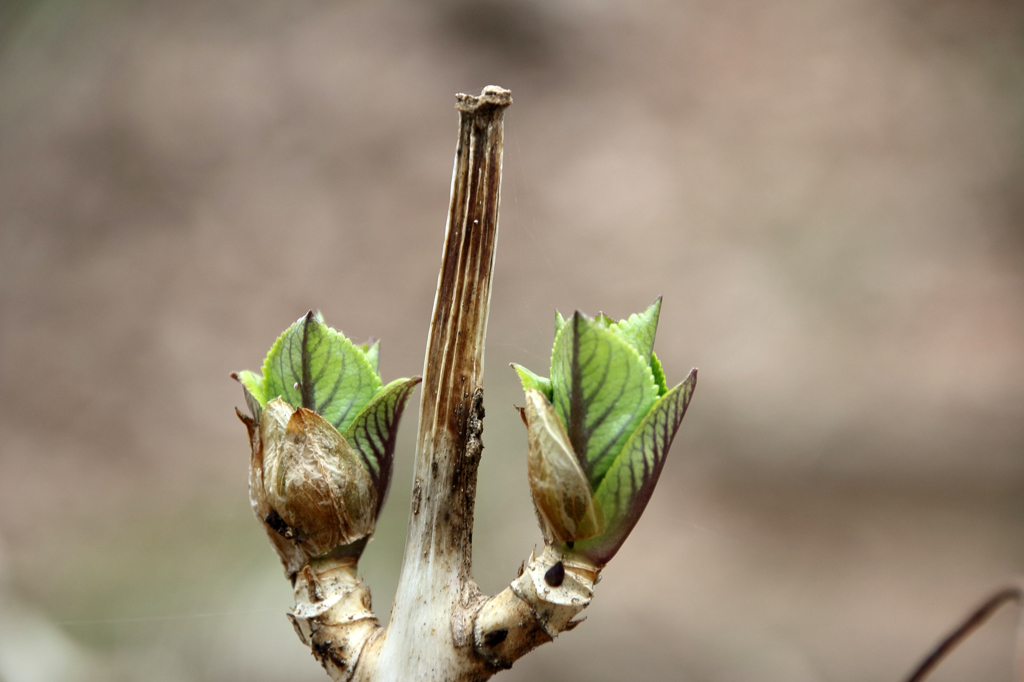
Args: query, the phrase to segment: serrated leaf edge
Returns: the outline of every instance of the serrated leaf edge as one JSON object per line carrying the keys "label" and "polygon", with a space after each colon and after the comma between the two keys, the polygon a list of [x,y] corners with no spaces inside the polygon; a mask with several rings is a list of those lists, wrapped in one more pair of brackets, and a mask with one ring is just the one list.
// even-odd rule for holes
{"label": "serrated leaf edge", "polygon": [[[341,351],[343,355],[350,349],[357,363],[361,362],[364,368],[372,377],[371,381],[374,385],[374,390],[369,399],[356,410],[356,415],[346,424],[346,420],[355,406],[355,399],[339,417],[330,422],[337,428],[343,425],[346,429],[358,415],[380,391],[382,387],[382,381],[364,351],[341,332],[322,322],[322,318],[311,311],[301,317],[278,336],[265,357],[262,368],[264,396],[268,400],[279,397],[291,404],[290,400],[283,394],[272,396],[267,392],[271,374],[275,375],[283,386],[285,382],[273,364],[275,350],[280,355],[285,354],[283,346],[287,336],[301,324],[307,324],[311,321],[325,329],[326,340],[330,344],[340,338]],[[325,399],[320,404],[306,407],[321,415],[335,394],[333,391],[330,396]],[[296,368],[289,366],[289,370],[294,374]],[[339,381],[344,376],[340,374]]]}
{"label": "serrated leaf edge", "polygon": [[[378,516],[382,509],[389,490],[393,464],[395,442],[401,417],[413,389],[422,381],[422,377],[416,377],[396,379],[380,389],[350,424],[342,436],[360,455],[364,465],[371,476],[378,492],[377,507]],[[360,425],[364,415],[368,418],[371,412],[382,402],[392,397],[394,393],[398,395],[390,425],[380,425],[380,414],[374,420],[377,433],[383,435],[381,442],[383,461],[374,462],[370,460],[377,455],[364,451],[353,431]],[[374,441],[367,428],[367,440]]]}
{"label": "serrated leaf edge", "polygon": [[[658,296],[652,304],[639,313],[633,313],[626,318],[618,321],[610,326],[611,330],[636,349],[649,365],[651,361],[650,357],[653,351],[661,311],[662,297]],[[638,348],[634,345],[632,337],[636,336],[632,328],[641,323],[646,315],[653,310],[652,320],[646,324],[654,323],[651,335],[650,348]]]}

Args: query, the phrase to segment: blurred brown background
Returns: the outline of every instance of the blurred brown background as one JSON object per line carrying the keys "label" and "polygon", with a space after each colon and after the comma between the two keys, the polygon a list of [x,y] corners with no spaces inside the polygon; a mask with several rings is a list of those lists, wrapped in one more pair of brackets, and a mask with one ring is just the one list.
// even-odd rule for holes
{"label": "blurred brown background", "polygon": [[[420,373],[443,233],[456,133],[455,93],[494,83],[510,88],[500,241],[488,346],[486,446],[477,514],[476,575],[485,591],[500,591],[538,540],[525,481],[525,433],[511,405],[522,398],[509,361],[545,371],[555,308],[624,316],[665,295],[657,348],[671,382],[698,365],[701,383],[647,515],[606,572],[585,626],[520,661],[502,680],[896,681],[978,598],[1024,568],[1024,8],[1020,0],[686,0],[678,2],[482,1],[0,0],[0,679],[4,682],[326,680],[284,617],[291,591],[248,506],[245,432],[231,410],[243,400],[228,372],[258,367],[275,336],[310,307],[355,339],[381,337],[384,380]],[[397,579],[408,504],[415,408],[405,417],[391,499],[362,567],[386,619]],[[934,680],[1012,680],[1015,615],[1009,610],[951,659]]]}

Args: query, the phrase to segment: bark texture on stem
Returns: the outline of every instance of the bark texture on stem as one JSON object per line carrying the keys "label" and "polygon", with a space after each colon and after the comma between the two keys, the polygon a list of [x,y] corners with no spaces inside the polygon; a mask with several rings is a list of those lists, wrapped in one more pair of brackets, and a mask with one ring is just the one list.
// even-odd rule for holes
{"label": "bark texture on stem", "polygon": [[510,586],[482,604],[474,620],[474,645],[479,655],[487,661],[490,669],[495,671],[510,668],[513,662],[542,644],[552,641],[559,633],[574,629],[582,620],[572,620],[590,603],[595,585],[600,579],[599,568],[580,562],[579,557],[566,557],[555,547],[547,544],[541,556],[531,556]]}
{"label": "bark texture on stem", "polygon": [[311,648],[313,654],[333,680],[343,681],[352,679],[355,670],[368,639],[380,629],[379,622],[371,610],[370,590],[357,574],[357,561],[351,557],[336,560],[328,559],[314,561],[297,574],[295,582],[295,605],[289,617],[300,639]]}
{"label": "bark texture on stem", "polygon": [[374,680],[470,680],[489,676],[473,648],[472,616],[482,599],[471,575],[473,513],[478,465],[481,452],[483,354],[497,235],[504,110],[512,102],[509,91],[490,85],[478,96],[458,95],[460,125],[444,249],[427,347],[410,519],[401,575],[388,631],[369,646],[379,649]]}

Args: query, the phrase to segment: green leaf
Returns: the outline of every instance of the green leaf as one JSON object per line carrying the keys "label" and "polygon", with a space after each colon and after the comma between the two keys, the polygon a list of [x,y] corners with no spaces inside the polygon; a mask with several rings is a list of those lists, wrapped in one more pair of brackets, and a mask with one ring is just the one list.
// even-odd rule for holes
{"label": "green leaf", "polygon": [[262,377],[248,370],[244,370],[241,372],[230,375],[234,378],[242,385],[244,397],[251,414],[257,423],[260,421],[263,407],[266,403],[266,399],[264,395],[264,381]]}
{"label": "green leaf", "polygon": [[694,368],[683,383],[679,384],[661,398],[643,420],[620,453],[611,464],[603,480],[595,492],[595,499],[605,514],[608,530],[600,536],[577,543],[574,549],[600,565],[606,564],[618,550],[640,517],[652,495],[663,467],[669,449],[686,411],[696,383],[697,372]]}
{"label": "green leaf", "polygon": [[540,391],[550,402],[552,394],[551,382],[548,378],[537,375],[528,369],[515,363],[511,363],[511,365],[519,375],[524,391],[528,389],[534,389]]}
{"label": "green leaf", "polygon": [[650,364],[660,312],[662,300],[660,296],[643,313],[631,315],[628,319],[620,321],[612,326],[612,330],[637,350],[646,363]]}
{"label": "green leaf", "polygon": [[556,310],[556,314],[555,335],[557,336],[559,332],[560,332],[566,321],[560,312]]}
{"label": "green leaf", "polygon": [[615,321],[610,317],[603,312],[599,312],[593,319],[598,325],[604,328],[611,328],[615,326]]}
{"label": "green leaf", "polygon": [[571,443],[592,486],[596,489],[617,454],[657,399],[658,391],[651,369],[634,348],[614,333],[578,311],[565,324],[555,340],[551,370],[552,402],[565,427]]}
{"label": "green leaf", "polygon": [[379,375],[379,356],[380,344],[379,340],[371,340],[371,343],[362,344],[358,347],[364,354],[373,371]]}
{"label": "green leaf", "polygon": [[394,380],[382,389],[359,414],[343,434],[345,440],[357,450],[370,474],[377,492],[377,516],[383,507],[390,483],[399,422],[403,411],[414,388],[421,381],[421,377]]}
{"label": "green leaf", "polygon": [[279,396],[294,407],[301,406],[316,412],[342,432],[347,428],[381,388],[381,382],[365,355],[343,335],[324,324],[311,311],[295,323],[278,338],[265,359],[263,369],[265,398],[272,399]]}
{"label": "green leaf", "polygon": [[652,350],[651,361],[651,369],[656,382],[659,388],[659,396],[664,396],[668,391],[666,378],[663,371],[660,361],[655,353]]}

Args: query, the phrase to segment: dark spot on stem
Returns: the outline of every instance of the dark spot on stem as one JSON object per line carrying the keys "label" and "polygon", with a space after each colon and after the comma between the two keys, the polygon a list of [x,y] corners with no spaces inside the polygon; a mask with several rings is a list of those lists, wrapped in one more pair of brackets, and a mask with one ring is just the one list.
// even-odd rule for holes
{"label": "dark spot on stem", "polygon": [[562,585],[565,577],[565,569],[562,561],[559,561],[547,570],[544,576],[544,579],[547,584],[552,587],[558,587]]}
{"label": "dark spot on stem", "polygon": [[507,637],[509,629],[501,629],[492,631],[485,634],[483,640],[485,646],[489,647],[493,647],[503,642]]}
{"label": "dark spot on stem", "polygon": [[422,493],[421,488],[421,483],[419,479],[415,479],[412,497],[412,512],[414,516],[419,514]]}
{"label": "dark spot on stem", "polygon": [[326,671],[328,660],[340,669],[346,668],[346,662],[343,656],[344,651],[344,647],[340,645],[335,646],[332,640],[318,641],[314,638],[312,646],[315,655]]}

